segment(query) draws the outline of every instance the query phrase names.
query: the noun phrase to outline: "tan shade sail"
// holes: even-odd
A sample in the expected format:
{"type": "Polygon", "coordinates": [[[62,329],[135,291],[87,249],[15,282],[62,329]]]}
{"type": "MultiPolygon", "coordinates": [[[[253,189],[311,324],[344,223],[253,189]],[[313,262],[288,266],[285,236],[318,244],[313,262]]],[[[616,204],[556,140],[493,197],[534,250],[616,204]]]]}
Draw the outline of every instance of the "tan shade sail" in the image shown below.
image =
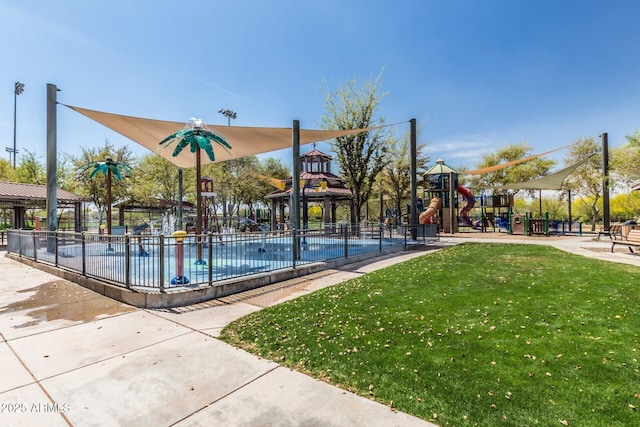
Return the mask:
{"type": "Polygon", "coordinates": [[[474,175],[487,173],[499,170],[511,166],[526,162],[545,155],[561,150],[570,146],[569,145],[538,154],[529,156],[524,158],[500,164],[487,167],[480,169],[470,171],[462,172],[462,174],[470,175],[474,175]]]}
{"type": "Polygon", "coordinates": [[[494,187],[494,189],[512,189],[516,190],[520,189],[537,190],[562,190],[564,180],[577,168],[589,160],[590,156],[578,162],[572,165],[549,175],[539,178],[524,182],[506,185],[498,187],[494,187]]]}
{"type": "MultiPolygon", "coordinates": [[[[74,106],[61,104],[101,124],[156,153],[181,168],[190,168],[196,166],[195,154],[190,152],[188,148],[183,149],[175,158],[173,155],[175,143],[168,146],[160,146],[159,142],[171,135],[185,128],[185,122],[173,122],[128,116],[92,110],[74,106]]],[[[205,125],[207,129],[223,137],[232,148],[228,151],[214,144],[215,162],[220,162],[292,147],[292,128],[243,127],[239,126],[205,125]]],[[[348,135],[373,130],[383,126],[363,129],[345,130],[300,130],[300,145],[329,140],[348,135]]],[[[201,156],[201,164],[214,163],[206,156],[201,156]]]]}

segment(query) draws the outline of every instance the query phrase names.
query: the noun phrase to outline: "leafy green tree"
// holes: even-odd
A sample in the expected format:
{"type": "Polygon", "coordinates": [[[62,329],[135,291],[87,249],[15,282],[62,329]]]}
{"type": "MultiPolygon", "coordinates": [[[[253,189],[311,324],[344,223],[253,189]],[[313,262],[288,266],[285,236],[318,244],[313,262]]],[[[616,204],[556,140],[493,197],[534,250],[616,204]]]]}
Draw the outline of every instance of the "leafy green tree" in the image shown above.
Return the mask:
{"type": "Polygon", "coordinates": [[[575,196],[582,200],[583,204],[590,206],[590,214],[591,230],[594,231],[598,220],[601,206],[602,188],[602,174],[601,170],[602,160],[601,148],[593,138],[584,138],[574,141],[568,151],[565,161],[565,165],[572,165],[586,158],[590,158],[587,162],[577,168],[565,179],[564,186],[572,191],[575,196]]]}
{"type": "MultiPolygon", "coordinates": [[[[401,139],[392,134],[388,138],[388,161],[379,175],[375,187],[379,194],[388,194],[396,207],[398,212],[402,212],[402,206],[410,197],[411,169],[411,160],[410,133],[408,130],[401,139]]],[[[425,169],[429,161],[429,156],[425,153],[426,143],[418,143],[416,149],[417,149],[416,164],[417,170],[425,169]]],[[[417,134],[420,135],[421,126],[419,126],[417,134]]]]}
{"type": "MultiPolygon", "coordinates": [[[[386,135],[383,128],[338,138],[332,142],[332,150],[336,155],[340,169],[340,174],[346,185],[352,191],[352,222],[359,223],[361,216],[361,208],[365,204],[372,194],[374,182],[387,163],[386,155],[388,151],[386,135]]],[[[334,91],[326,90],[326,112],[322,120],[322,128],[347,130],[372,127],[385,124],[384,118],[377,113],[385,94],[381,92],[381,74],[374,79],[360,83],[358,79],[351,80],[334,91]]]]}
{"type": "MultiPolygon", "coordinates": [[[[127,147],[116,148],[110,141],[106,140],[102,146],[90,148],[86,148],[82,147],[80,156],[72,157],[73,166],[78,172],[76,176],[77,187],[76,187],[78,194],[90,198],[98,210],[99,219],[99,223],[103,222],[103,216],[108,206],[107,175],[100,176],[95,179],[90,178],[92,170],[87,170],[86,166],[93,163],[103,161],[108,157],[115,161],[128,165],[134,169],[136,162],[129,148],[127,147]]],[[[125,200],[130,197],[130,185],[129,180],[126,176],[125,179],[113,181],[111,190],[112,204],[125,200]]]]}
{"type": "Polygon", "coordinates": [[[14,178],[17,182],[41,185],[46,185],[46,166],[37,158],[36,153],[25,149],[26,154],[21,156],[21,160],[16,167],[14,174],[14,178]]]}
{"type": "Polygon", "coordinates": [[[640,191],[632,191],[634,192],[616,194],[610,201],[610,213],[612,221],[617,222],[623,222],[630,219],[637,219],[640,214],[640,191]]]}
{"type": "Polygon", "coordinates": [[[71,192],[75,192],[76,186],[76,171],[73,163],[73,159],[68,155],[63,153],[62,155],[58,156],[57,163],[57,187],[71,192]]]}
{"type": "Polygon", "coordinates": [[[626,144],[616,149],[612,150],[611,161],[611,169],[615,172],[616,180],[629,187],[634,185],[640,183],[640,130],[636,130],[631,136],[626,136],[627,140],[626,144]]]}
{"type": "Polygon", "coordinates": [[[4,159],[0,159],[0,181],[7,181],[9,182],[14,181],[13,176],[14,175],[11,163],[10,161],[4,159]]]}
{"type": "MultiPolygon", "coordinates": [[[[153,153],[149,153],[142,156],[137,165],[135,174],[132,178],[131,196],[138,201],[144,202],[150,206],[155,206],[157,199],[163,199],[173,201],[178,201],[179,197],[178,191],[179,183],[179,168],[169,161],[162,157],[153,153]]],[[[188,171],[183,171],[183,196],[188,195],[194,200],[194,179],[188,171]]]]}
{"type": "MultiPolygon", "coordinates": [[[[525,182],[543,176],[547,175],[555,163],[552,159],[536,158],[528,161],[491,172],[473,176],[469,181],[472,188],[479,190],[491,191],[492,188],[516,183],[525,182]]],[[[522,143],[520,144],[511,144],[501,148],[498,148],[495,152],[484,155],[481,161],[476,168],[480,169],[522,159],[532,155],[532,147],[528,144],[522,143]]],[[[535,190],[524,191],[529,195],[533,195],[535,190]]]]}

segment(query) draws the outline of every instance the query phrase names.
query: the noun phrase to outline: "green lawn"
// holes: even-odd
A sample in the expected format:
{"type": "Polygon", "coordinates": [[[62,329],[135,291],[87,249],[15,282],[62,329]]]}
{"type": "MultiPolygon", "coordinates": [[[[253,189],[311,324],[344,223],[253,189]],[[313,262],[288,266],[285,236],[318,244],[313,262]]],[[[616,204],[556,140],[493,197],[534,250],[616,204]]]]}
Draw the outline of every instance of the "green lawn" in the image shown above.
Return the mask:
{"type": "Polygon", "coordinates": [[[223,340],[281,364],[443,426],[529,426],[640,426],[640,370],[640,268],[594,260],[538,245],[468,243],[438,251],[246,316],[228,326],[222,333],[223,340]]]}

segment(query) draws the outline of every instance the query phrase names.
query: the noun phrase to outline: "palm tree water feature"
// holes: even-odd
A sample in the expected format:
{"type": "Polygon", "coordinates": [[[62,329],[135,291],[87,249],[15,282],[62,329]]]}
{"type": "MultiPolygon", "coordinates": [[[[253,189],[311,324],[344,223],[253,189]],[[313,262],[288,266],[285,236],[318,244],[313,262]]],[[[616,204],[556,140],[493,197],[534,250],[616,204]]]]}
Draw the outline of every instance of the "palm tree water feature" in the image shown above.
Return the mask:
{"type": "MultiPolygon", "coordinates": [[[[111,236],[112,232],[112,177],[119,181],[121,180],[123,175],[131,176],[131,168],[127,165],[119,161],[114,161],[111,157],[107,157],[104,161],[91,162],[80,169],[84,173],[91,169],[89,179],[93,179],[98,173],[100,173],[106,176],[107,197],[106,204],[107,208],[106,231],[107,236],[111,236]]],[[[113,252],[110,237],[108,237],[108,241],[107,252],[113,252]]]]}
{"type": "MultiPolygon", "coordinates": [[[[192,153],[195,153],[196,159],[196,236],[202,236],[202,206],[200,182],[201,182],[201,150],[205,151],[212,162],[215,161],[215,154],[212,142],[215,142],[226,150],[233,149],[223,137],[217,134],[203,128],[204,121],[200,119],[191,118],[185,129],[171,135],[159,142],[159,146],[165,144],[168,146],[175,142],[176,146],[172,154],[175,158],[181,153],[183,149],[189,146],[192,153]]],[[[198,256],[195,262],[198,264],[202,264],[206,263],[202,256],[203,243],[197,237],[197,250],[198,256]]]]}

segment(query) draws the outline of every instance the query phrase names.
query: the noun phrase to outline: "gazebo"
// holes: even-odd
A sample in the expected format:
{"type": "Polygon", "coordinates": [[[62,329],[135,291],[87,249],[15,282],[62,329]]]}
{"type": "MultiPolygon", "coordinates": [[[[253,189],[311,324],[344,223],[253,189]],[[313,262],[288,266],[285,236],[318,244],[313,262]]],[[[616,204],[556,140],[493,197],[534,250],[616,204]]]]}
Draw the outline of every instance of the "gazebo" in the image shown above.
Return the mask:
{"type": "MultiPolygon", "coordinates": [[[[323,223],[328,224],[336,222],[336,211],[339,204],[350,204],[352,199],[352,193],[344,184],[343,179],[331,172],[331,163],[332,157],[318,150],[314,147],[311,151],[300,156],[299,160],[300,168],[300,174],[299,178],[301,191],[303,218],[302,228],[308,228],[308,202],[319,204],[323,207],[323,223]]],[[[282,224],[286,223],[285,212],[285,207],[291,207],[293,177],[289,177],[284,182],[284,188],[274,191],[265,197],[271,201],[271,229],[277,229],[277,220],[282,224]]]]}

